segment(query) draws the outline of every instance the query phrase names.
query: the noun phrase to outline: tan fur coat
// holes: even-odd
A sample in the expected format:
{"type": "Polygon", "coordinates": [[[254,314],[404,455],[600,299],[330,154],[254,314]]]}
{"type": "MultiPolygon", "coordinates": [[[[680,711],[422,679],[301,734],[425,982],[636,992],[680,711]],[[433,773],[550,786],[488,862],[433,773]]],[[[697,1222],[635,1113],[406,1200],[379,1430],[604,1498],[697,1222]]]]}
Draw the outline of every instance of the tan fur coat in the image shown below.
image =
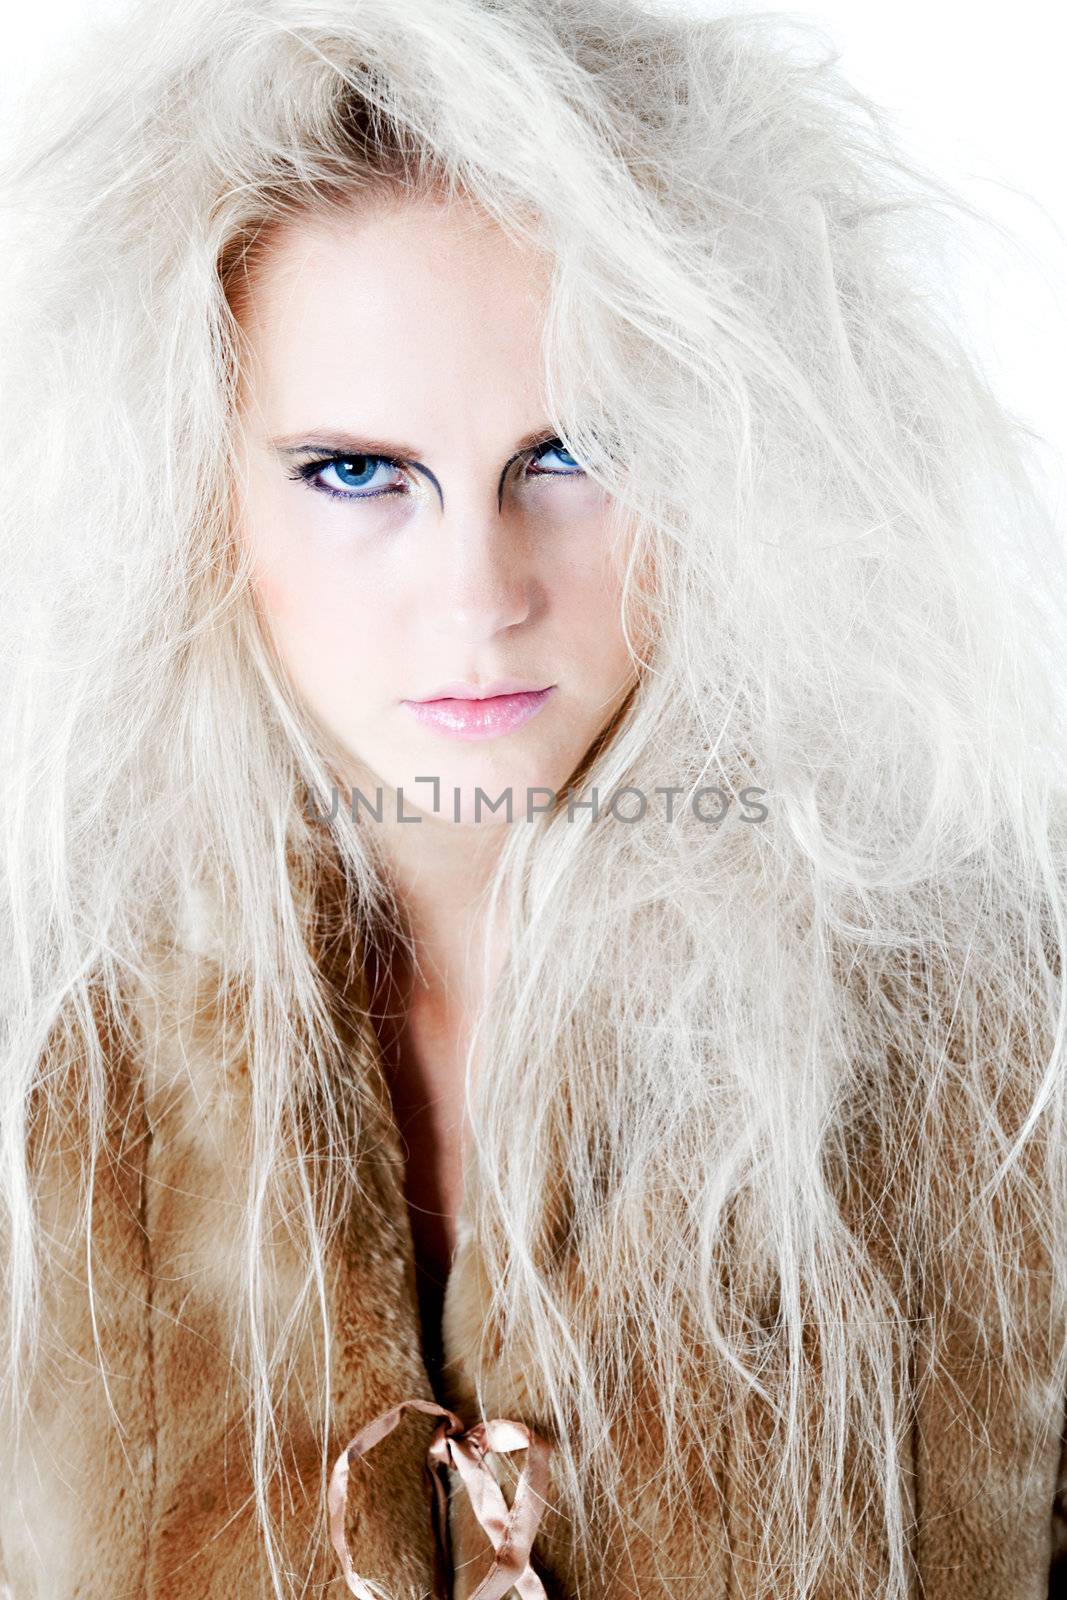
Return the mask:
{"type": "MultiPolygon", "coordinates": [[[[193,955],[173,963],[146,1073],[116,1074],[112,1156],[98,1172],[91,1265],[97,1304],[95,1333],[89,1310],[85,1240],[68,1227],[76,1169],[71,1151],[52,1151],[41,1217],[50,1242],[39,1375],[28,1423],[0,1452],[0,1572],[12,1600],[255,1600],[269,1593],[250,1489],[242,1424],[248,1394],[231,1354],[226,1307],[235,1297],[237,1195],[229,1142],[247,1104],[246,1066],[213,1055],[199,995],[192,1001],[193,955]]],[[[1036,1242],[1029,1286],[1034,1331],[1033,1415],[998,1399],[996,1379],[963,1337],[948,1346],[903,1447],[904,1471],[912,1490],[918,1600],[1043,1600],[1066,1580],[1057,1560],[1065,1531],[1059,1406],[1042,1379],[1048,1300],[1036,1242]]],[[[383,1100],[380,1129],[364,1164],[368,1200],[349,1216],[327,1287],[335,1332],[332,1458],[362,1424],[404,1397],[434,1398],[422,1355],[399,1139],[383,1100]]],[[[750,1403],[726,1416],[717,1478],[703,1499],[723,1553],[713,1573],[691,1577],[685,1528],[649,1514],[636,1476],[617,1491],[628,1523],[627,1549],[592,1572],[577,1569],[562,1521],[545,1517],[534,1560],[551,1600],[747,1600],[757,1592],[754,1560],[762,1510],[735,1491],[730,1458],[745,1430],[758,1435],[759,1420],[750,1403]]],[[[381,1584],[392,1600],[415,1600],[431,1593],[433,1545],[421,1474],[432,1421],[410,1416],[350,1478],[347,1530],[357,1572],[381,1584]]],[[[285,1437],[292,1500],[283,1506],[287,1565],[313,1595],[346,1593],[326,1532],[319,1442],[296,1421],[285,1437]]],[[[465,1375],[482,1336],[486,1286],[463,1218],[445,1311],[445,1351],[454,1375],[448,1401],[463,1414],[471,1399],[465,1375]]],[[[454,1600],[466,1600],[487,1568],[492,1553],[463,1493],[453,1489],[451,1523],[457,1570],[454,1600]]],[[[488,1412],[544,1427],[536,1370],[497,1372],[488,1412]]],[[[819,1600],[876,1600],[881,1547],[876,1526],[860,1541],[868,1577],[829,1577],[819,1600]]],[[[296,1380],[311,1388],[322,1381],[310,1356],[296,1380]]],[[[791,1596],[788,1574],[779,1573],[777,1595],[791,1596]]]]}

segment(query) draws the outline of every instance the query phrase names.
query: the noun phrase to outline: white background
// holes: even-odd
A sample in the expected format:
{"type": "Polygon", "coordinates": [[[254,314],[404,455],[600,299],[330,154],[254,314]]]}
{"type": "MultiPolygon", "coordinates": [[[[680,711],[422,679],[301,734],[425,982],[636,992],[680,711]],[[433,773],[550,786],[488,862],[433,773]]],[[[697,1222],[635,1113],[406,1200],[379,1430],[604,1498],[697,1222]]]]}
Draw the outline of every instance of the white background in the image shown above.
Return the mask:
{"type": "MultiPolygon", "coordinates": [[[[1062,467],[1067,454],[1067,186],[1064,175],[1067,134],[1065,76],[1067,35],[1054,0],[1016,0],[1009,6],[982,6],[981,0],[813,0],[793,13],[818,20],[841,52],[841,66],[855,84],[897,115],[910,149],[1022,241],[1026,253],[1016,259],[1001,252],[978,260],[963,282],[968,314],[1000,390],[1012,409],[1049,442],[1048,465],[1059,477],[1060,504],[1067,506],[1062,467]]],[[[0,0],[0,109],[33,80],[92,17],[123,9],[128,0],[49,0],[38,6],[0,0]]],[[[716,0],[688,0],[699,11],[718,11],[716,0]]],[[[736,0],[739,10],[763,10],[757,0],[736,0]]],[[[141,0],[168,6],[176,0],[141,0]]]]}

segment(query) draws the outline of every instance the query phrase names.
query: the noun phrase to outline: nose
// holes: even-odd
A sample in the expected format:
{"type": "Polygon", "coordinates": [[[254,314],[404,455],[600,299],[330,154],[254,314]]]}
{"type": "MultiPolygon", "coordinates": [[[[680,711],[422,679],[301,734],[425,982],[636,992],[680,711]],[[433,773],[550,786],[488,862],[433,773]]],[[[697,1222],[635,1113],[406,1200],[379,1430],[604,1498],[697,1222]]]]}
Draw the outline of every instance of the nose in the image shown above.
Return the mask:
{"type": "Polygon", "coordinates": [[[432,629],[451,638],[474,641],[526,622],[535,614],[541,590],[527,543],[508,517],[495,512],[479,516],[443,517],[438,525],[439,558],[429,569],[428,609],[432,629]]]}

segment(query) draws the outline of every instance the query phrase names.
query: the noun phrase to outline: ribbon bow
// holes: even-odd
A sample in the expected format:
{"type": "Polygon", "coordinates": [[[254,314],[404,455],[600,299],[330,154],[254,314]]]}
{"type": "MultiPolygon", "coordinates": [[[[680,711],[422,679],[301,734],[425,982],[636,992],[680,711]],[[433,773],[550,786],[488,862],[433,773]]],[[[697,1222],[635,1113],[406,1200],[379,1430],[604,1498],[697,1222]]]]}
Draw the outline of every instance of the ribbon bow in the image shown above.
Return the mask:
{"type": "Polygon", "coordinates": [[[476,1517],[492,1543],[496,1555],[491,1569],[469,1600],[501,1600],[513,1586],[522,1600],[548,1600],[543,1585],[530,1566],[530,1555],[547,1493],[549,1444],[525,1425],[502,1418],[478,1423],[467,1430],[457,1415],[432,1401],[406,1399],[365,1425],[339,1456],[332,1471],[327,1500],[331,1543],[338,1554],[349,1590],[361,1600],[376,1600],[377,1591],[354,1571],[345,1535],[345,1515],[349,1467],[395,1428],[407,1408],[439,1417],[426,1457],[423,1470],[430,1496],[435,1540],[435,1600],[450,1600],[453,1569],[448,1523],[447,1468],[458,1470],[476,1517]],[[484,1458],[488,1452],[509,1452],[524,1448],[528,1451],[526,1471],[521,1475],[510,1510],[484,1458]]]}

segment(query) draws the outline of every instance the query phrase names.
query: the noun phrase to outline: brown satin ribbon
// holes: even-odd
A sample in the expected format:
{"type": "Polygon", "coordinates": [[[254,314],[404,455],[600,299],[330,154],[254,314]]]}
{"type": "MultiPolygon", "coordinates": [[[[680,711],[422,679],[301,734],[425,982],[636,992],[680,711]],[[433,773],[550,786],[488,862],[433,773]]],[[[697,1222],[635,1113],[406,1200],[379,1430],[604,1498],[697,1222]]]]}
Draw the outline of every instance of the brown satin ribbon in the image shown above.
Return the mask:
{"type": "Polygon", "coordinates": [[[354,1571],[345,1535],[345,1516],[349,1467],[396,1427],[406,1409],[418,1410],[439,1419],[424,1461],[424,1476],[429,1491],[435,1539],[435,1600],[451,1600],[453,1569],[449,1532],[447,1471],[451,1467],[459,1473],[477,1519],[493,1545],[495,1557],[492,1567],[469,1600],[501,1600],[513,1587],[522,1600],[548,1600],[543,1585],[530,1566],[530,1555],[548,1491],[549,1444],[526,1425],[502,1418],[481,1422],[467,1429],[456,1414],[433,1402],[408,1398],[364,1426],[335,1461],[328,1492],[329,1531],[350,1591],[362,1600],[378,1600],[380,1592],[354,1571]],[[520,1477],[510,1511],[500,1487],[483,1458],[489,1452],[509,1452],[524,1448],[528,1451],[526,1469],[520,1477]]]}

